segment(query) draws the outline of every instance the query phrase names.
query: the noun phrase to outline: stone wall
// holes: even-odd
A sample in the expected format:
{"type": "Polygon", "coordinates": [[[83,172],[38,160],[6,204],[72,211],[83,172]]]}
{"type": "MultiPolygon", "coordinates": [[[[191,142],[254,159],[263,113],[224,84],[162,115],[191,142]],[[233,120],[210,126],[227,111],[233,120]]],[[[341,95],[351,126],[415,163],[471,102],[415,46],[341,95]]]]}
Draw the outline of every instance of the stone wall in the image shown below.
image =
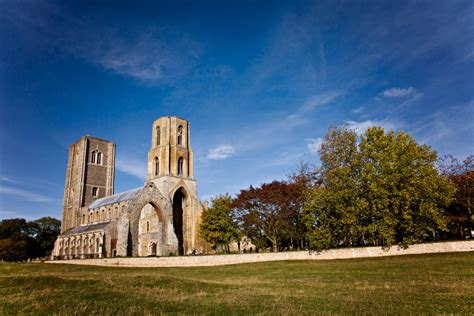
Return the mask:
{"type": "Polygon", "coordinates": [[[105,266],[140,267],[172,267],[195,266],[213,266],[234,264],[249,263],[272,261],[293,260],[326,260],[391,256],[402,255],[452,252],[463,252],[474,251],[474,240],[469,241],[464,241],[422,244],[414,245],[407,249],[400,249],[397,247],[393,247],[386,251],[378,247],[349,248],[328,250],[318,253],[311,253],[306,251],[271,253],[238,254],[232,255],[187,256],[175,257],[125,258],[89,259],[82,260],[48,261],[52,263],[62,263],[105,266]]]}
{"type": "Polygon", "coordinates": [[[173,230],[173,222],[172,207],[169,198],[164,197],[153,182],[148,182],[136,197],[129,201],[125,209],[120,212],[117,224],[117,256],[124,256],[130,255],[135,256],[139,256],[139,246],[140,234],[139,229],[141,210],[148,204],[153,205],[160,222],[160,239],[157,251],[158,255],[167,255],[177,253],[178,244],[176,236],[173,230]]]}

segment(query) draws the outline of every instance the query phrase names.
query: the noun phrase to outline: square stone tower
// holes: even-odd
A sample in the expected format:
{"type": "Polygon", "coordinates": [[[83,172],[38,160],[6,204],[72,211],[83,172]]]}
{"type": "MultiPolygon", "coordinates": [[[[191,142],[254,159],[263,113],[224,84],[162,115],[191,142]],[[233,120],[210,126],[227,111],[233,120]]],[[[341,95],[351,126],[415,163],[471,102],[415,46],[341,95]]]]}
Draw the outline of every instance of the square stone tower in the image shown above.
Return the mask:
{"type": "Polygon", "coordinates": [[[115,154],[115,146],[112,142],[86,135],[82,137],[76,142],[70,146],[68,163],[67,167],[62,216],[61,232],[81,225],[81,209],[86,208],[96,199],[108,196],[114,194],[114,176],[115,154]]]}

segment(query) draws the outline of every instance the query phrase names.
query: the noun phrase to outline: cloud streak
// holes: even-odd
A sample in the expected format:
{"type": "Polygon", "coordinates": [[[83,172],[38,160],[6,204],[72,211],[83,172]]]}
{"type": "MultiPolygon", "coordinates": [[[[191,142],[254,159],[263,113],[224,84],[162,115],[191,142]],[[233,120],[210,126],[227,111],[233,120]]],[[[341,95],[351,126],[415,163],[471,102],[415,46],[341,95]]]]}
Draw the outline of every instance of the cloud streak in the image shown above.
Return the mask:
{"type": "Polygon", "coordinates": [[[149,27],[138,32],[128,29],[106,25],[101,21],[89,16],[80,17],[60,5],[40,1],[28,4],[20,3],[10,8],[11,12],[3,14],[18,28],[24,37],[33,42],[38,46],[49,50],[53,49],[82,59],[117,74],[132,78],[143,83],[172,83],[186,74],[196,65],[201,53],[201,47],[186,34],[170,27],[149,27]]]}
{"type": "Polygon", "coordinates": [[[100,43],[94,41],[81,43],[77,48],[77,52],[83,57],[93,63],[97,64],[110,71],[136,79],[145,82],[172,81],[183,76],[186,73],[196,64],[199,54],[199,46],[185,35],[178,32],[167,29],[158,29],[143,34],[139,34],[136,38],[129,40],[116,33],[100,43]]]}
{"type": "Polygon", "coordinates": [[[49,197],[39,194],[25,190],[7,186],[0,186],[0,194],[4,194],[14,196],[30,202],[49,202],[53,201],[49,197]]]}
{"type": "Polygon", "coordinates": [[[330,91],[328,92],[311,96],[307,98],[302,106],[301,105],[300,112],[302,113],[306,113],[311,111],[319,107],[330,103],[333,102],[336,98],[340,97],[343,93],[342,91],[330,91]]]}
{"type": "Polygon", "coordinates": [[[384,120],[369,120],[357,122],[358,121],[347,121],[345,122],[348,126],[351,129],[355,131],[359,134],[361,134],[371,127],[375,126],[379,126],[385,129],[386,131],[391,130],[396,130],[400,128],[402,124],[395,122],[386,119],[384,120]]]}
{"type": "Polygon", "coordinates": [[[416,89],[412,87],[407,87],[409,88],[393,88],[385,90],[382,94],[384,97],[388,97],[397,98],[404,97],[415,94],[417,91],[416,89]]]}
{"type": "Polygon", "coordinates": [[[147,175],[147,170],[146,163],[141,162],[129,159],[117,159],[116,162],[116,169],[124,173],[135,177],[142,180],[146,179],[147,175]]]}
{"type": "Polygon", "coordinates": [[[313,138],[309,138],[304,140],[307,141],[307,148],[311,154],[319,155],[319,153],[318,152],[324,140],[320,137],[315,139],[313,138]]]}
{"type": "Polygon", "coordinates": [[[235,148],[231,145],[226,144],[228,145],[223,145],[210,149],[207,155],[207,158],[211,160],[223,160],[231,157],[235,155],[237,153],[236,152],[235,148]]]}

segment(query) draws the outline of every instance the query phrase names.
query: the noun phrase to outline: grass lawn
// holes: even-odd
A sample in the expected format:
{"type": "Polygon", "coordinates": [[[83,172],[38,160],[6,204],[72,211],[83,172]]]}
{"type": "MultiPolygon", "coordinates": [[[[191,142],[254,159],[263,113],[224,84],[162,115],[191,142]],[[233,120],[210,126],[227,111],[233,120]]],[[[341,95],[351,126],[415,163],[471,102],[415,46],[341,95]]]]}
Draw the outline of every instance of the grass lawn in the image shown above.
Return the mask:
{"type": "Polygon", "coordinates": [[[273,314],[355,313],[360,314],[426,314],[441,313],[474,314],[474,252],[464,253],[434,254],[362,259],[323,261],[291,261],[194,268],[122,268],[48,264],[20,264],[0,263],[0,314],[122,314],[186,313],[191,314],[252,314],[256,313],[273,314]]]}

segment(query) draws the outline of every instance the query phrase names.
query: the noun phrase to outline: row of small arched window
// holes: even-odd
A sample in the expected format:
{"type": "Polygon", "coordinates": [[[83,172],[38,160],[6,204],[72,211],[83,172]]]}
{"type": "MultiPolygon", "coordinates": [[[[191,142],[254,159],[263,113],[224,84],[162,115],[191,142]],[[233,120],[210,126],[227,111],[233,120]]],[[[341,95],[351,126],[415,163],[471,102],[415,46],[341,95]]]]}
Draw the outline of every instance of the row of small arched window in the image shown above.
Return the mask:
{"type": "MultiPolygon", "coordinates": [[[[182,145],[183,143],[183,126],[180,125],[177,130],[177,145],[182,145]]],[[[158,147],[161,143],[161,131],[160,126],[157,126],[156,129],[156,144],[158,147]]]]}
{"type": "MultiPolygon", "coordinates": [[[[117,207],[113,208],[108,208],[107,211],[103,208],[99,213],[99,210],[94,211],[96,212],[91,212],[86,215],[87,214],[82,214],[82,224],[86,224],[94,222],[105,221],[120,217],[119,216],[119,209],[120,208],[117,207]]],[[[123,210],[124,206],[122,206],[123,210]]]]}
{"type": "MultiPolygon", "coordinates": [[[[179,159],[178,157],[177,170],[177,174],[179,175],[183,175],[184,165],[184,160],[181,156],[179,159]]],[[[159,158],[157,157],[155,157],[154,162],[154,175],[157,176],[159,175],[160,171],[160,167],[159,158]]]]}

